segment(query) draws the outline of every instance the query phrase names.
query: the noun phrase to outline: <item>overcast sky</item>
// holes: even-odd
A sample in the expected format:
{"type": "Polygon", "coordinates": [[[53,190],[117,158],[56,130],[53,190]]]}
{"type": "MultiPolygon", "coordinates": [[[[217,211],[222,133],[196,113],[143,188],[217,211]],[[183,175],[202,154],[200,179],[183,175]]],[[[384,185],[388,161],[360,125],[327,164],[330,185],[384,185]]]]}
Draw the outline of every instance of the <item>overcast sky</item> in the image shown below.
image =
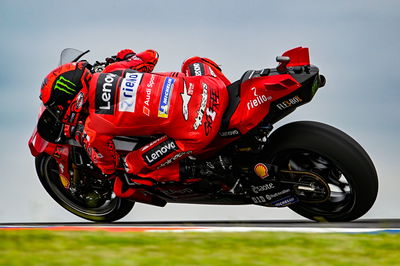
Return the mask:
{"type": "MultiPolygon", "coordinates": [[[[39,183],[34,167],[34,161],[28,150],[27,142],[36,122],[40,84],[46,74],[56,66],[60,51],[67,46],[83,50],[90,49],[91,53],[87,57],[90,61],[99,60],[116,53],[120,49],[131,48],[138,52],[150,48],[159,51],[160,59],[155,71],[178,71],[183,60],[191,56],[206,56],[221,64],[226,75],[234,82],[247,70],[275,66],[274,58],[288,49],[299,46],[310,47],[311,62],[318,66],[327,79],[327,85],[319,91],[312,102],[300,108],[276,126],[295,120],[314,120],[333,125],[348,133],[366,149],[375,163],[380,178],[380,191],[374,207],[364,218],[400,218],[399,197],[400,183],[398,171],[399,158],[400,113],[398,103],[400,96],[400,78],[398,72],[400,60],[399,48],[400,2],[395,0],[367,1],[266,1],[262,0],[182,1],[132,1],[62,1],[46,0],[42,1],[0,0],[0,122],[0,169],[2,174],[0,184],[0,222],[29,221],[82,221],[58,206],[46,193],[39,183]]],[[[162,208],[138,204],[124,220],[249,219],[280,219],[301,218],[289,210],[257,207],[216,207],[172,204],[162,208]]]]}

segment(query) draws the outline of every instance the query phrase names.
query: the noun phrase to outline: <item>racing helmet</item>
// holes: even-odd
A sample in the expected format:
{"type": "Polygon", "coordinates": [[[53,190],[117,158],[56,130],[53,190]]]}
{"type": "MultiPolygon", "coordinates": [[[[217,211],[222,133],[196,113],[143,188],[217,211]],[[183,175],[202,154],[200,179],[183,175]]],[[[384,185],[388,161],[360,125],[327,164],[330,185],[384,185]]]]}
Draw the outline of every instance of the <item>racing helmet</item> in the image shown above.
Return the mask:
{"type": "Polygon", "coordinates": [[[75,63],[69,63],[59,66],[48,74],[43,81],[41,88],[40,98],[45,106],[54,111],[58,111],[54,114],[60,119],[63,114],[70,103],[86,84],[84,79],[91,72],[86,68],[87,62],[82,61],[75,63]]]}
{"type": "Polygon", "coordinates": [[[40,94],[40,98],[46,108],[46,109],[42,114],[38,122],[38,132],[46,140],[52,142],[61,137],[65,124],[70,125],[76,124],[78,117],[78,115],[86,101],[88,92],[87,83],[92,75],[86,67],[87,63],[86,61],[77,62],[64,64],[51,71],[45,78],[42,84],[40,94]]]}

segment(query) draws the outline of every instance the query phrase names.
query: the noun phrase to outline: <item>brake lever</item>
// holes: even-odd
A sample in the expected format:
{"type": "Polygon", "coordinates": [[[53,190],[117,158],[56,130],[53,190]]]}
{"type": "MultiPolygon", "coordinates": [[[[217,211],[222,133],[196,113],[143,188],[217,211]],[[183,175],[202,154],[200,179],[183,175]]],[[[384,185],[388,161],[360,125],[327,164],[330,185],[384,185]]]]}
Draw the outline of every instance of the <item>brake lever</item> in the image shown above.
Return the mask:
{"type": "Polygon", "coordinates": [[[103,72],[105,68],[108,64],[106,62],[102,62],[96,61],[93,66],[92,68],[92,72],[94,73],[98,73],[103,72]]]}

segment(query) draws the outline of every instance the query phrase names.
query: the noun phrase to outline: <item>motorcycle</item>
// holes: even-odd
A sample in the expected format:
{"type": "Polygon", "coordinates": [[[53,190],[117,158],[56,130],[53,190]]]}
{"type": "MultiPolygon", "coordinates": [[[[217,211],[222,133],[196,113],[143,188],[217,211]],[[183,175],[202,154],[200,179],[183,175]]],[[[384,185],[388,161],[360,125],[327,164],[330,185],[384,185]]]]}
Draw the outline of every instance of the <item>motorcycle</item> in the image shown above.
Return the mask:
{"type": "MultiPolygon", "coordinates": [[[[275,60],[280,64],[275,68],[268,68],[247,71],[241,78],[227,87],[230,99],[219,134],[221,146],[212,155],[201,158],[188,157],[180,161],[182,169],[197,169],[202,178],[191,178],[176,182],[155,182],[153,186],[144,186],[130,181],[130,177],[127,173],[120,177],[125,180],[125,186],[137,187],[141,189],[143,198],[135,200],[158,206],[164,206],[168,203],[235,205],[251,204],[268,207],[288,207],[303,217],[320,222],[342,222],[354,220],[364,215],[374,204],[378,190],[378,177],[373,163],[363,148],[352,138],[338,129],[322,123],[310,121],[300,121],[286,124],[273,131],[273,125],[302,105],[311,101],[318,89],[324,86],[326,81],[324,76],[319,74],[319,69],[309,62],[308,48],[297,47],[284,53],[275,60]],[[242,88],[247,86],[254,95],[245,104],[248,110],[264,105],[264,110],[257,113],[258,123],[251,125],[251,129],[244,134],[229,121],[232,115],[247,96],[240,93],[242,88]],[[260,96],[255,92],[261,88],[267,92],[260,96]]],[[[63,127],[57,121],[53,121],[42,105],[40,111],[38,123],[29,141],[30,150],[35,159],[37,174],[41,183],[50,196],[65,209],[78,216],[94,222],[111,222],[122,218],[128,214],[136,201],[128,198],[117,197],[113,190],[114,180],[106,179],[89,158],[83,148],[74,140],[60,137],[50,138],[55,132],[52,127],[63,127]]],[[[121,136],[114,139],[116,150],[122,155],[144,146],[154,140],[158,136],[121,136]]],[[[61,54],[60,64],[77,61],[89,51],[83,52],[68,47],[61,54]]],[[[114,62],[116,58],[107,58],[105,62],[97,62],[90,67],[92,72],[102,72],[109,63],[114,62]]]]}

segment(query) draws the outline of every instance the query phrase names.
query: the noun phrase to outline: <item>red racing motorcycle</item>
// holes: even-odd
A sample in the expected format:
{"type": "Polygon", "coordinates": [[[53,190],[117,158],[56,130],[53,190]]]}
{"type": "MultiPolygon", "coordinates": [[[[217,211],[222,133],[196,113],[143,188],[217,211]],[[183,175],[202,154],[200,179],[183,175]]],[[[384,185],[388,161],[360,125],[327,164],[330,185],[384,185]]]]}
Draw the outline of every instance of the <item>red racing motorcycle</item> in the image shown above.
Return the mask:
{"type": "MultiPolygon", "coordinates": [[[[355,220],[365,214],[372,206],[377,196],[378,182],[376,170],[369,156],[357,142],[345,133],[331,126],[319,122],[303,121],[290,123],[273,130],[273,125],[298,107],[311,101],[318,89],[325,85],[325,80],[316,66],[310,64],[307,48],[297,47],[277,57],[278,67],[247,71],[240,79],[228,86],[229,102],[213,152],[197,158],[191,156],[180,161],[181,169],[189,171],[196,170],[197,178],[185,179],[179,182],[155,182],[153,186],[144,186],[130,181],[129,174],[124,174],[118,178],[126,180],[123,185],[141,189],[143,195],[137,201],[163,207],[168,203],[235,205],[251,204],[269,207],[287,207],[310,220],[340,222],[355,220]],[[252,115],[251,119],[237,119],[236,113],[252,115]]],[[[37,174],[43,186],[53,199],[70,212],[85,219],[97,222],[111,222],[126,216],[134,206],[135,200],[117,197],[114,191],[114,180],[106,179],[77,142],[58,135],[62,126],[41,106],[37,125],[29,141],[30,150],[35,159],[37,174]]],[[[160,136],[121,136],[114,139],[117,151],[122,155],[148,144],[160,136]]],[[[60,64],[78,61],[86,53],[69,48],[62,51],[60,64]]],[[[100,72],[115,59],[109,58],[104,62],[97,62],[91,66],[91,72],[100,72]]]]}

